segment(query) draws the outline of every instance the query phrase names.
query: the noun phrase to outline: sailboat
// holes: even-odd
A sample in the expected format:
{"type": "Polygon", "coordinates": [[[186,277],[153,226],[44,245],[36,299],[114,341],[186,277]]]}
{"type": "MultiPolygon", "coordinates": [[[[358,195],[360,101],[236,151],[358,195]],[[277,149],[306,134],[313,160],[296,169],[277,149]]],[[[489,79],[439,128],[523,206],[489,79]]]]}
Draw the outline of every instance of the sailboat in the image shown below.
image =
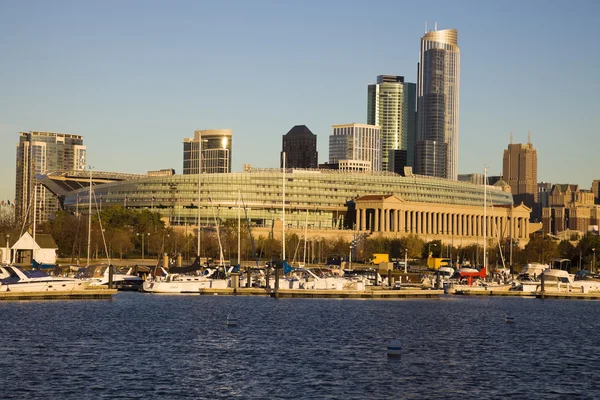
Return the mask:
{"type": "MultiPolygon", "coordinates": [[[[93,183],[92,170],[90,169],[90,175],[88,197],[88,222],[87,245],[87,253],[86,266],[82,274],[82,278],[88,280],[90,287],[105,287],[113,284],[118,290],[138,290],[141,288],[143,281],[141,277],[131,274],[132,270],[131,267],[126,271],[113,270],[111,274],[111,268],[115,268],[111,265],[110,254],[106,252],[108,260],[106,264],[98,265],[90,265],[91,243],[92,203],[96,203],[95,191],[93,189],[93,183]]],[[[96,210],[100,227],[102,228],[102,223],[97,203],[96,210]]],[[[100,229],[105,249],[107,248],[103,229],[100,229]]]]}

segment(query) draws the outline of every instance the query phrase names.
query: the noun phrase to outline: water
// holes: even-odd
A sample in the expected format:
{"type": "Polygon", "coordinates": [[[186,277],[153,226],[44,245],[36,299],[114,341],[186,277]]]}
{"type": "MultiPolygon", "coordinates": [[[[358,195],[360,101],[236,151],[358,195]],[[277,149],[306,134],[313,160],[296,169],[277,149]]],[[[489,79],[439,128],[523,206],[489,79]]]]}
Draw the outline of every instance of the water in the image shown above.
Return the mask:
{"type": "Polygon", "coordinates": [[[446,297],[438,300],[397,300],[393,301],[302,299],[275,299],[254,297],[194,296],[167,296],[120,292],[111,301],[0,302],[0,399],[56,399],[171,398],[215,399],[422,399],[471,398],[475,399],[528,398],[545,399],[600,398],[598,329],[600,318],[600,302],[503,298],[446,297]],[[386,357],[386,347],[391,338],[401,339],[404,353],[398,358],[386,357]],[[238,326],[232,328],[225,325],[228,313],[238,318],[238,326]],[[516,324],[506,324],[504,318],[507,311],[516,318],[516,324]]]}

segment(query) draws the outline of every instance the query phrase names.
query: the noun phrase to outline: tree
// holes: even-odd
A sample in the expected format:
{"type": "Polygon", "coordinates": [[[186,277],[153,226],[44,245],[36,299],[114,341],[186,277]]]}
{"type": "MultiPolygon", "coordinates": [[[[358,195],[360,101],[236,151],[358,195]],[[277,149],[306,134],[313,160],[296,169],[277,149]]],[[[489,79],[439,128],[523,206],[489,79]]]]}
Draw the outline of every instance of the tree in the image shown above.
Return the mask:
{"type": "Polygon", "coordinates": [[[527,262],[536,261],[540,263],[549,263],[552,258],[558,258],[559,252],[557,243],[550,237],[546,235],[542,236],[538,235],[534,235],[525,247],[524,251],[527,262]]]}
{"type": "Polygon", "coordinates": [[[131,233],[128,229],[120,228],[113,231],[110,240],[110,244],[113,250],[116,250],[119,254],[120,259],[123,259],[123,255],[134,249],[134,246],[131,237],[131,233]]]}
{"type": "Polygon", "coordinates": [[[409,235],[400,239],[404,249],[408,249],[408,258],[422,258],[422,250],[424,246],[425,242],[419,237],[415,234],[409,234],[409,235]]]}
{"type": "Polygon", "coordinates": [[[576,259],[577,261],[578,254],[576,257],[575,247],[567,240],[562,240],[558,245],[558,251],[559,257],[566,258],[570,259],[574,266],[576,259]]]}
{"type": "Polygon", "coordinates": [[[591,233],[587,233],[580,241],[577,246],[576,252],[581,254],[584,263],[591,268],[592,264],[598,269],[598,259],[594,260],[594,256],[598,256],[600,253],[600,236],[596,234],[591,233]]]}

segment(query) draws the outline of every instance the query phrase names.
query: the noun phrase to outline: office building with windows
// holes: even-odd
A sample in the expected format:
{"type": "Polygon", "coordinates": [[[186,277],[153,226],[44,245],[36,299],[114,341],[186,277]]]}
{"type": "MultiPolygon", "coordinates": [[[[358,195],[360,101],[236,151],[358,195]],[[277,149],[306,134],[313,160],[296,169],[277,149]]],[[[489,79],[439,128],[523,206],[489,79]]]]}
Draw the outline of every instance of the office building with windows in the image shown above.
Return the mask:
{"type": "Polygon", "coordinates": [[[20,133],[16,156],[16,177],[15,210],[16,221],[20,223],[32,224],[35,213],[36,222],[47,221],[60,207],[57,197],[37,182],[35,175],[57,170],[70,171],[80,171],[86,169],[86,148],[83,144],[83,136],[61,133],[34,131],[20,133]]]}
{"type": "MultiPolygon", "coordinates": [[[[282,138],[282,153],[285,153],[286,159],[286,168],[295,168],[314,169],[318,168],[317,138],[306,125],[296,125],[286,134],[282,138]]],[[[282,168],[283,157],[281,157],[281,166],[282,168]]]]}
{"type": "Polygon", "coordinates": [[[420,61],[418,67],[417,100],[417,135],[415,147],[415,173],[457,180],[458,174],[459,97],[460,79],[460,51],[457,40],[459,35],[456,29],[440,30],[428,31],[421,39],[420,61]]]}
{"type": "Polygon", "coordinates": [[[332,130],[332,134],[329,138],[329,164],[340,164],[340,170],[343,165],[348,165],[354,172],[357,168],[367,171],[382,171],[382,166],[380,128],[377,126],[365,124],[351,123],[353,124],[333,125],[332,130]],[[347,162],[349,160],[355,161],[351,163],[347,162]]]}
{"type": "Polygon", "coordinates": [[[533,148],[530,141],[526,144],[516,144],[510,143],[503,153],[503,180],[510,186],[516,204],[523,203],[532,210],[538,201],[537,161],[537,150],[533,148]]]}
{"type": "Polygon", "coordinates": [[[384,75],[378,75],[377,83],[368,85],[367,112],[367,124],[379,126],[382,146],[382,171],[393,171],[389,165],[393,165],[397,170],[401,166],[388,157],[395,154],[389,152],[392,150],[403,150],[406,155],[406,161],[402,167],[414,165],[414,155],[416,104],[416,84],[404,82],[404,76],[384,75]]]}
{"type": "Polygon", "coordinates": [[[232,131],[225,129],[219,129],[215,130],[196,130],[193,138],[188,138],[184,139],[183,166],[183,174],[197,174],[199,170],[199,159],[202,159],[202,173],[227,173],[231,172],[231,167],[232,131]]]}

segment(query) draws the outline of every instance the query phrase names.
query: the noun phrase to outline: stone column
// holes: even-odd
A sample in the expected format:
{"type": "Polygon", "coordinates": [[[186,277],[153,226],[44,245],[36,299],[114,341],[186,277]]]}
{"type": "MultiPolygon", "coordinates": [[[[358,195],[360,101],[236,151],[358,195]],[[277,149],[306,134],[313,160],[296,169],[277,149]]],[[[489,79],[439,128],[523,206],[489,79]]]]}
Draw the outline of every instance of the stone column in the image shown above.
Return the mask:
{"type": "Polygon", "coordinates": [[[361,231],[366,229],[366,210],[363,208],[361,208],[360,213],[360,229],[361,231]]]}
{"type": "Polygon", "coordinates": [[[386,221],[386,232],[391,232],[392,230],[392,222],[391,218],[392,214],[392,210],[388,208],[385,209],[386,221]]]}

